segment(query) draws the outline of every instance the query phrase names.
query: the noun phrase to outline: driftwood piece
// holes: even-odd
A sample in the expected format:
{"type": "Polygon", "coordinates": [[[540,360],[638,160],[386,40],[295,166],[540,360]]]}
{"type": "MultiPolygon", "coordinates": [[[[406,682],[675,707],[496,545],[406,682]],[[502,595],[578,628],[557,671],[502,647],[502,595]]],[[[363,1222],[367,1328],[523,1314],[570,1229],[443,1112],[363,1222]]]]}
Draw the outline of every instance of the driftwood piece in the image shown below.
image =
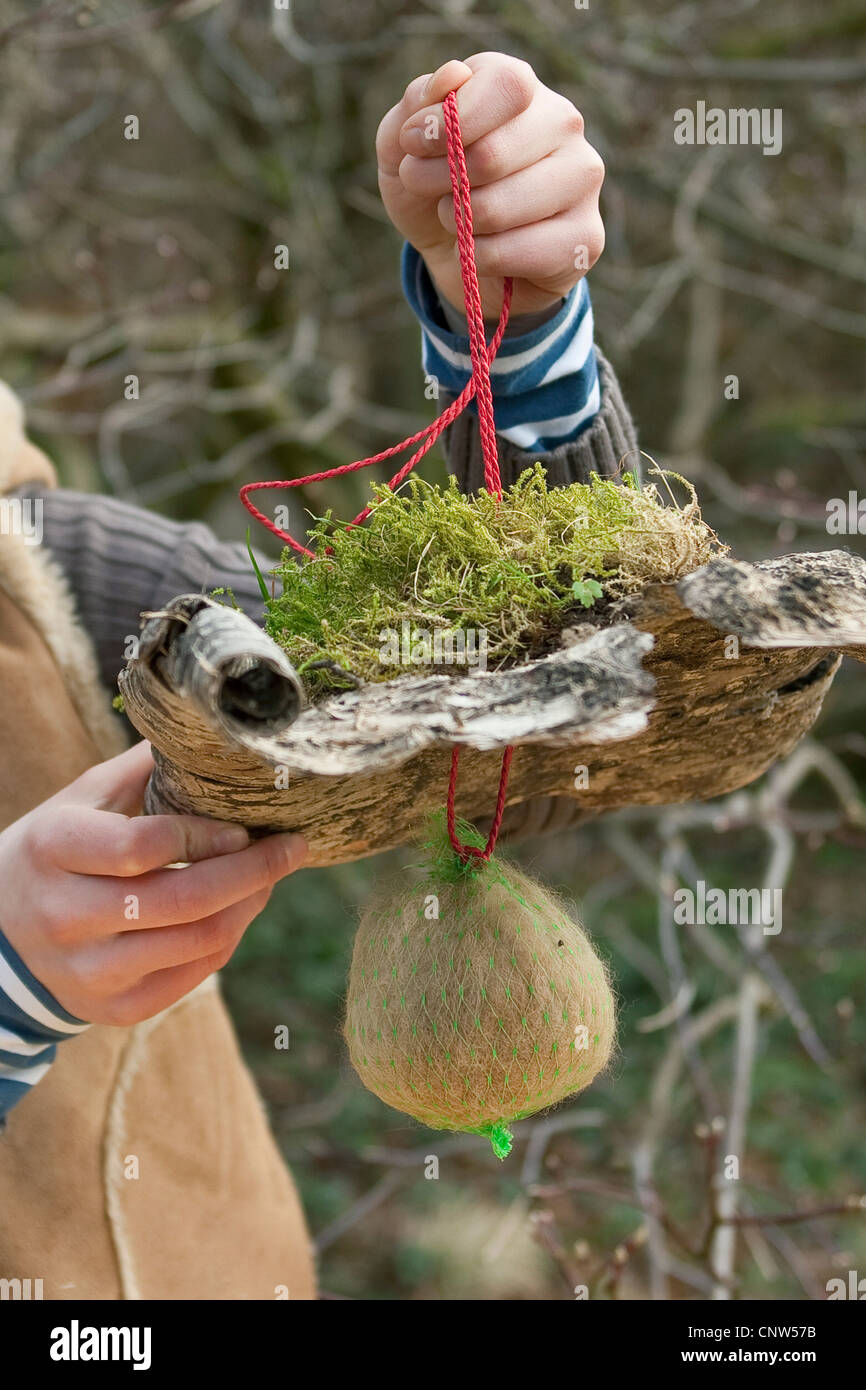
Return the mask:
{"type": "Polygon", "coordinates": [[[306,834],[314,865],[357,859],[412,840],[425,814],[445,803],[452,745],[462,747],[457,810],[470,819],[482,821],[494,805],[503,747],[516,745],[508,791],[509,806],[544,796],[577,799],[587,815],[635,804],[668,804],[723,795],[750,782],[793,747],[814,722],[843,653],[866,659],[866,561],[841,551],[784,557],[755,565],[717,559],[674,585],[653,585],[630,602],[622,620],[523,667],[468,676],[412,675],[335,696],[306,708],[300,682],[283,653],[248,618],[201,596],[183,596],[146,622],[137,657],[120,676],[129,718],[154,746],[156,767],[148,792],[147,809],[188,811],[242,822],[255,830],[296,829],[306,834]]]}

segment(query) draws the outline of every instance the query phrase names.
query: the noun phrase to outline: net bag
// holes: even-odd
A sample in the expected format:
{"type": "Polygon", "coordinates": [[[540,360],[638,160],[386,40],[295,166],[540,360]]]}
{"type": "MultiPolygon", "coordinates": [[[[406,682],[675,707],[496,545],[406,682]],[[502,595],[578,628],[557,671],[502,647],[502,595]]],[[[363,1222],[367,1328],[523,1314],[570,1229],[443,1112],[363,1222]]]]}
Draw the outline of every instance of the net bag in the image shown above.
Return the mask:
{"type": "Polygon", "coordinates": [[[360,919],[350,970],[344,1032],[351,1061],[365,1086],[386,1103],[434,1129],[466,1131],[488,1136],[498,1157],[505,1158],[511,1147],[509,1124],[585,1089],[608,1064],[615,1040],[615,998],[604,965],[586,934],[554,894],[516,868],[496,858],[462,865],[453,858],[447,837],[440,831],[423,879],[407,888],[405,873],[374,893],[360,919]]]}

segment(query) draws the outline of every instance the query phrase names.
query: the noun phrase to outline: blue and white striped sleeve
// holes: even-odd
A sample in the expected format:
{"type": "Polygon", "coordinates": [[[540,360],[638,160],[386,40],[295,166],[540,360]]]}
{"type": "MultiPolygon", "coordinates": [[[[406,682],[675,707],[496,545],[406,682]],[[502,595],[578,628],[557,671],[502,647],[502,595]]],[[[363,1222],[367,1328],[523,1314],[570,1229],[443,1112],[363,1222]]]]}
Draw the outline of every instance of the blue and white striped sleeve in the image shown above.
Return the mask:
{"type": "MultiPolygon", "coordinates": [[[[548,453],[579,438],[591,426],[601,407],[601,392],[593,332],[593,318],[586,278],[578,283],[555,314],[526,333],[504,338],[491,369],[497,433],[517,448],[529,454],[548,453]]],[[[423,328],[422,359],[425,373],[438,381],[440,389],[454,397],[460,393],[472,373],[468,337],[448,330],[439,298],[422,257],[408,243],[403,250],[402,272],[404,293],[423,328]]]]}
{"type": "Polygon", "coordinates": [[[55,1057],[57,1043],[83,1032],[89,1025],[68,1013],[32,974],[2,933],[0,933],[0,1127],[9,1110],[39,1082],[50,1068],[55,1057]]]}

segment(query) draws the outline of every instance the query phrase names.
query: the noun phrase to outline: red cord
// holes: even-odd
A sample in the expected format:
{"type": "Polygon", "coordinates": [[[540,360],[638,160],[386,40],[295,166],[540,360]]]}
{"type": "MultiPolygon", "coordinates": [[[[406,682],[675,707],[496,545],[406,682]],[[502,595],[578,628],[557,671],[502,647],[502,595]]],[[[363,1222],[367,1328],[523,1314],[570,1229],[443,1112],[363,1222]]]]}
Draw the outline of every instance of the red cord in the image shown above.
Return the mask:
{"type": "MultiPolygon", "coordinates": [[[[423,440],[421,446],[391,479],[388,487],[397,489],[450,423],[465,409],[472,397],[476,397],[486,490],[498,500],[502,494],[489,368],[500,346],[509,315],[513,287],[511,277],[504,279],[502,307],[498,325],[490,343],[486,343],[481,294],[475,261],[470,188],[455,92],[451,91],[443,102],[447,148],[472,367],[472,377],[456,400],[432,422],[413,435],[373,456],[297,479],[248,483],[240,489],[240,500],[253,517],[298,553],[314,559],[314,553],[268,519],[250,500],[250,494],[256,490],[293,488],[335,477],[378,463],[423,440]]],[[[485,850],[459,844],[455,828],[455,800],[460,748],[453,747],[447,806],[448,835],[453,850],[465,863],[471,856],[486,862],[493,852],[504,812],[509,770],[514,750],[511,746],[504,751],[496,810],[485,850]]],[[[350,528],[362,523],[372,512],[369,504],[348,524],[350,528]]]]}
{"type": "Polygon", "coordinates": [[[463,845],[457,839],[455,821],[455,801],[460,749],[455,745],[452,750],[451,769],[447,799],[447,827],[450,844],[456,853],[465,863],[471,856],[482,862],[488,862],[495,847],[504,813],[509,773],[514,750],[511,746],[507,747],[503,755],[496,808],[485,848],[463,845]]]}
{"type": "MultiPolygon", "coordinates": [[[[298,553],[314,559],[314,553],[278,527],[249,500],[249,493],[261,489],[285,489],[298,487],[336,477],[388,459],[428,436],[423,444],[390,480],[388,485],[393,491],[401,484],[420,460],[430,449],[445,429],[463,410],[476,393],[476,383],[473,375],[460,395],[440,416],[415,434],[373,456],[317,473],[294,479],[262,481],[245,484],[240,490],[240,499],[250,514],[274,535],[298,553]]],[[[511,295],[510,290],[511,281],[506,281],[507,291],[497,329],[485,353],[487,363],[491,362],[499,348],[507,321],[511,295]]],[[[352,526],[360,524],[369,516],[372,508],[368,505],[347,525],[352,526]]]]}
{"type": "MultiPolygon", "coordinates": [[[[462,275],[473,375],[476,381],[477,407],[484,465],[485,485],[489,493],[501,498],[501,486],[489,367],[485,351],[485,335],[481,295],[475,262],[470,187],[459,123],[456,96],[452,90],[443,103],[459,256],[462,275]]],[[[509,279],[507,292],[509,300],[511,283],[509,279]]]]}

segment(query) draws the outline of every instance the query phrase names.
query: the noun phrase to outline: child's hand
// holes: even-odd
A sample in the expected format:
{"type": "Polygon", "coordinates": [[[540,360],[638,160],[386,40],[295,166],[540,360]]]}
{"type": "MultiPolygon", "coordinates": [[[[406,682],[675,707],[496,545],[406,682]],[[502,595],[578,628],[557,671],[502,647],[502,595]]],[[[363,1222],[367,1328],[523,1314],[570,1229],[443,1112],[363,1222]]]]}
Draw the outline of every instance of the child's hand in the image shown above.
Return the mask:
{"type": "Polygon", "coordinates": [[[151,1017],[181,997],[228,961],[248,925],[265,906],[274,883],[299,867],[308,850],[302,836],[286,834],[265,837],[250,845],[244,828],[193,816],[136,816],[153,763],[149,744],[141,743],[120,756],[96,766],[0,834],[0,880],[5,885],[0,910],[0,928],[29,969],[67,1011],[84,1021],[126,1025],[151,1017]],[[188,861],[189,867],[174,869],[163,866],[188,861]]]}
{"type": "Polygon", "coordinates": [[[605,166],[583,136],[583,119],[571,102],[541,84],[527,63],[498,53],[481,53],[463,62],[454,60],[409,84],[401,101],[383,118],[376,138],[380,188],[387,211],[396,228],[424,258],[441,295],[460,309],[463,302],[442,103],[449,90],[459,87],[457,99],[471,189],[476,258],[485,316],[499,317],[503,276],[514,276],[513,314],[535,312],[549,307],[568,292],[600,255],[605,241],[598,200],[605,166]]]}

